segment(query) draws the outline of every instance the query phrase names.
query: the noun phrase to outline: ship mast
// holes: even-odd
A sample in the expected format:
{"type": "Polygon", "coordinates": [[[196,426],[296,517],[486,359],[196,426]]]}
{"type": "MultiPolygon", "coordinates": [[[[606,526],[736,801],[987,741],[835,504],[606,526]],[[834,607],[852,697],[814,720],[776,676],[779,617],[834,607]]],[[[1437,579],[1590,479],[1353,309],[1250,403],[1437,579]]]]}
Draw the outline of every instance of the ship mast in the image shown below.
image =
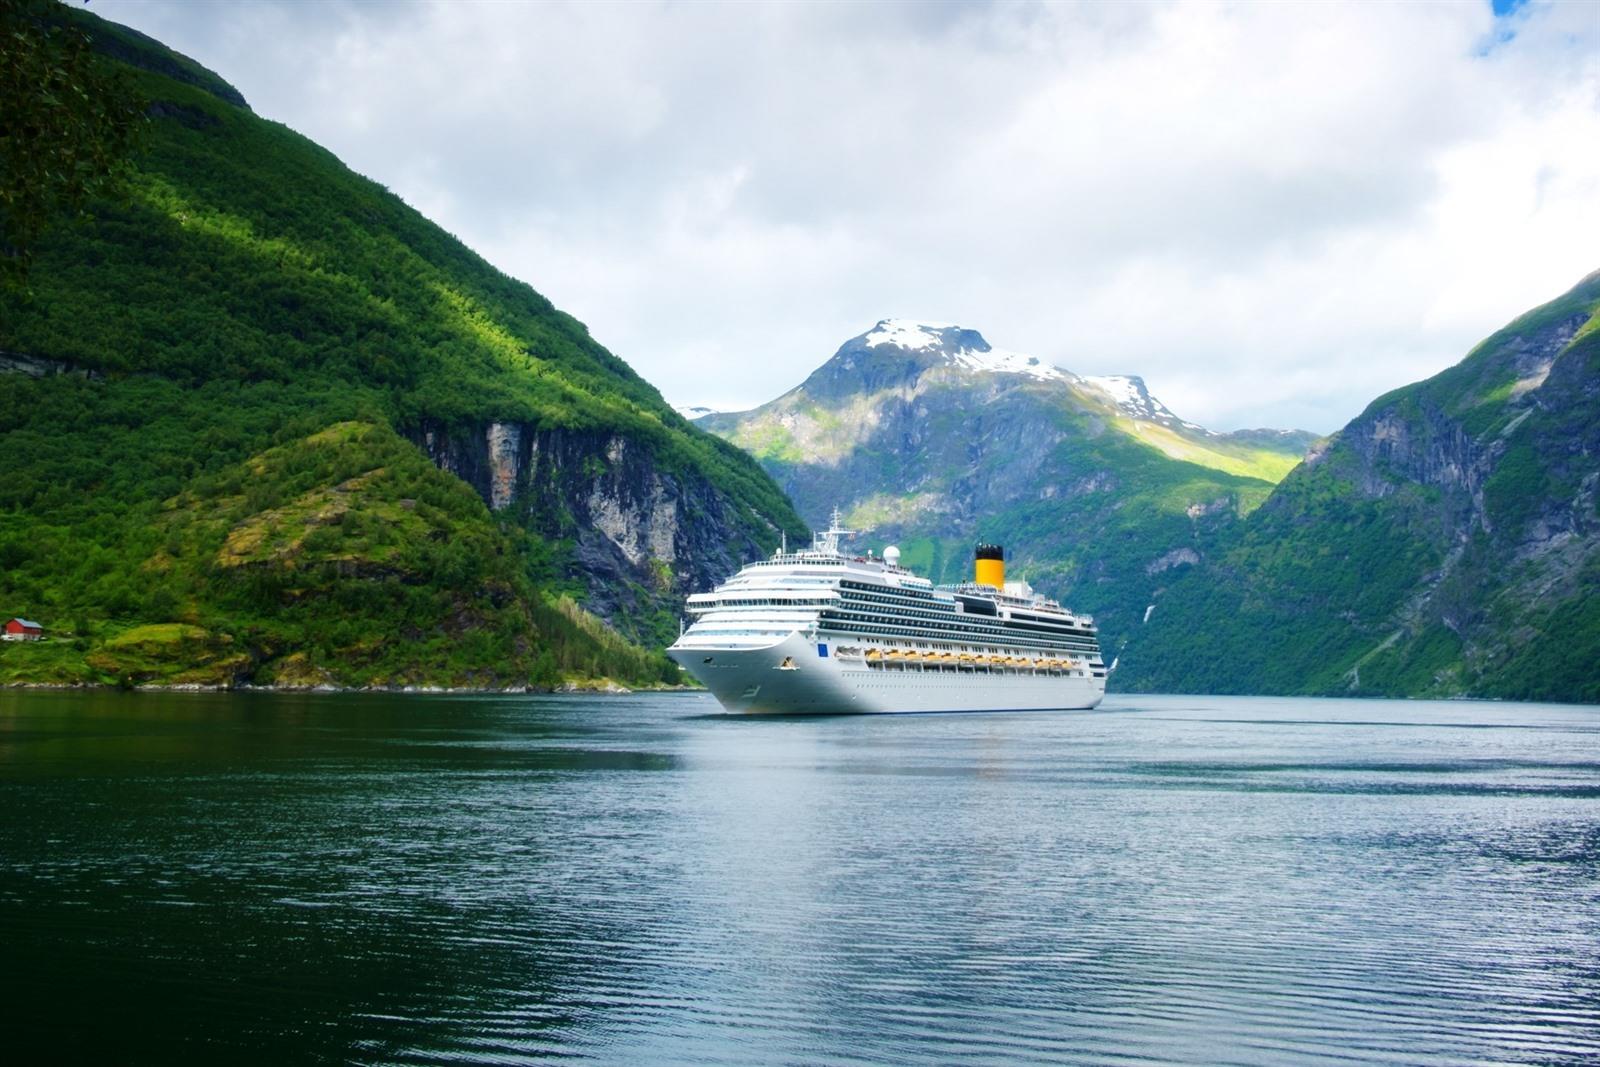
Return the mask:
{"type": "Polygon", "coordinates": [[[857,532],[841,527],[842,516],[836,505],[832,510],[830,525],[828,529],[814,535],[814,550],[825,555],[839,555],[838,545],[840,536],[853,535],[857,532]]]}

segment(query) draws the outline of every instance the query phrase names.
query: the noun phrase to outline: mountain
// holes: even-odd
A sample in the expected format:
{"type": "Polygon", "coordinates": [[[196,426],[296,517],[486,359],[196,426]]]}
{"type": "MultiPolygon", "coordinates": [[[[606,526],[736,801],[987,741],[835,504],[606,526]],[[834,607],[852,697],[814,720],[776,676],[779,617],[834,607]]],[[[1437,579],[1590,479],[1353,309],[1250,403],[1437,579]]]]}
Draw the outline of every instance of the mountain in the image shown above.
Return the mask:
{"type": "Polygon", "coordinates": [[[847,342],[797,388],[752,411],[709,415],[696,422],[754,454],[813,523],[838,505],[850,526],[881,542],[898,542],[905,563],[944,581],[967,576],[974,539],[1006,544],[1014,572],[1099,618],[1110,656],[1135,629],[1153,592],[1208,551],[1211,543],[1263,500],[1315,436],[1293,430],[1216,434],[1180,419],[1153,398],[1138,377],[1082,378],[1029,355],[995,349],[976,331],[946,324],[886,320],[847,342]]]}
{"type": "Polygon", "coordinates": [[[1155,596],[1148,623],[1135,635],[1117,678],[1119,686],[1151,690],[1492,697],[1600,702],[1600,421],[1600,275],[1597,271],[1563,296],[1520,317],[1478,345],[1460,363],[1434,377],[1384,395],[1316,451],[1204,560],[1155,596]]]}
{"type": "Polygon", "coordinates": [[[259,118],[222,78],[143,36],[64,5],[50,15],[83,27],[109,63],[124,64],[148,105],[149,129],[123,198],[94,204],[92,220],[57,224],[37,250],[28,292],[0,291],[0,611],[39,619],[56,640],[0,650],[0,681],[508,685],[607,675],[635,681],[677,675],[661,655],[640,650],[674,633],[682,593],[708,584],[804,528],[774,483],[742,452],[692,427],[626,365],[537,292],[499,272],[391,194],[293,131],[259,118]]]}
{"type": "Polygon", "coordinates": [[[1174,458],[1194,461],[1208,467],[1276,482],[1294,468],[1320,436],[1308,431],[1258,428],[1217,433],[1178,417],[1150,394],[1142,378],[1137,375],[1076,377],[1076,382],[1110,397],[1120,412],[1116,427],[1174,458]]]}

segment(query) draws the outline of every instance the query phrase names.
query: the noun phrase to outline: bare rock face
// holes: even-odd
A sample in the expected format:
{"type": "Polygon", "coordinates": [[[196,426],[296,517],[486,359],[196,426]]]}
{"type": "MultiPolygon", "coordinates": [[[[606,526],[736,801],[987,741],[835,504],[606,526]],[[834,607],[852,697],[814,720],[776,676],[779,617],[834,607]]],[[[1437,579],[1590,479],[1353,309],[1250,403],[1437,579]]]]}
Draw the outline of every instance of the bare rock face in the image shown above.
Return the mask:
{"type": "Polygon", "coordinates": [[[589,516],[595,527],[623,556],[633,568],[676,564],[679,556],[680,509],[678,485],[656,471],[637,472],[630,470],[628,441],[620,436],[613,436],[606,442],[607,476],[597,477],[590,485],[586,501],[589,516]]]}
{"type": "MultiPolygon", "coordinates": [[[[1503,400],[1471,395],[1466,402],[1444,391],[1409,391],[1364,413],[1339,435],[1340,445],[1358,458],[1359,485],[1365,496],[1382,498],[1409,484],[1438,489],[1453,512],[1449,519],[1463,537],[1475,526],[1488,531],[1492,526],[1482,491],[1511,445],[1512,436],[1527,418],[1555,403],[1562,406],[1560,375],[1549,391],[1544,390],[1557,356],[1565,350],[1589,315],[1578,311],[1531,335],[1510,337],[1493,354],[1500,377],[1509,379],[1503,400]],[[1492,405],[1506,407],[1512,417],[1483,430],[1464,416],[1492,405]]],[[[1570,360],[1570,367],[1580,367],[1582,360],[1570,360]]]]}
{"type": "Polygon", "coordinates": [[[77,367],[70,363],[0,350],[0,375],[9,374],[17,374],[35,378],[40,378],[61,375],[75,375],[96,381],[103,380],[103,374],[99,371],[77,367]]]}
{"type": "Polygon", "coordinates": [[[665,469],[647,447],[616,433],[539,429],[518,423],[490,422],[462,428],[428,423],[410,434],[438,466],[470,484],[493,510],[552,541],[570,544],[569,571],[587,586],[586,606],[630,637],[651,638],[651,618],[670,608],[673,613],[687,593],[711,587],[763,552],[750,535],[750,517],[737,515],[724,494],[703,477],[665,469]]]}
{"type": "Polygon", "coordinates": [[[1173,568],[1188,565],[1194,565],[1200,563],[1200,557],[1192,548],[1182,547],[1166,553],[1149,564],[1146,568],[1146,574],[1154,575],[1173,568]]]}
{"type": "Polygon", "coordinates": [[[521,427],[516,424],[493,422],[487,428],[487,446],[490,471],[489,504],[492,510],[499,511],[509,506],[514,498],[520,466],[521,427]]]}

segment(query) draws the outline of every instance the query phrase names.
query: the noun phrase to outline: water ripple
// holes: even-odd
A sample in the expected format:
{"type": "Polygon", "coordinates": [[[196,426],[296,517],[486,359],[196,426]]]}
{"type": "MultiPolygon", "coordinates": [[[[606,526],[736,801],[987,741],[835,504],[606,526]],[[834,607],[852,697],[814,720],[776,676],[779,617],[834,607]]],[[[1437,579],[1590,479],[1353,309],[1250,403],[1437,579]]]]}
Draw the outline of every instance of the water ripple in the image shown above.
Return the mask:
{"type": "Polygon", "coordinates": [[[1582,1063],[1600,1059],[1600,730],[1592,708],[1138,697],[1094,714],[747,721],[720,717],[697,695],[625,698],[131,697],[7,696],[0,725],[0,937],[18,1047],[53,1048],[56,1058],[167,1063],[180,1048],[200,1058],[342,1063],[514,1063],[560,1059],[661,1064],[1093,1063],[1344,1064],[1582,1063]]]}

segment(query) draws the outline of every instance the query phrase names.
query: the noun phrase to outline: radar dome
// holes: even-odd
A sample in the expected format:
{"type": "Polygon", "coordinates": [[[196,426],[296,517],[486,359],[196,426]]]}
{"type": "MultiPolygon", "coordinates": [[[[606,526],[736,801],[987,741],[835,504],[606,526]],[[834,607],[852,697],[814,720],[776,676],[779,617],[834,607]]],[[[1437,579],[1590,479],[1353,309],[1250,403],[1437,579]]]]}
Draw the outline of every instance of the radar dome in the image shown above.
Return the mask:
{"type": "Polygon", "coordinates": [[[899,566],[900,551],[897,546],[892,545],[885,548],[883,554],[883,558],[886,563],[891,566],[899,566]]]}

